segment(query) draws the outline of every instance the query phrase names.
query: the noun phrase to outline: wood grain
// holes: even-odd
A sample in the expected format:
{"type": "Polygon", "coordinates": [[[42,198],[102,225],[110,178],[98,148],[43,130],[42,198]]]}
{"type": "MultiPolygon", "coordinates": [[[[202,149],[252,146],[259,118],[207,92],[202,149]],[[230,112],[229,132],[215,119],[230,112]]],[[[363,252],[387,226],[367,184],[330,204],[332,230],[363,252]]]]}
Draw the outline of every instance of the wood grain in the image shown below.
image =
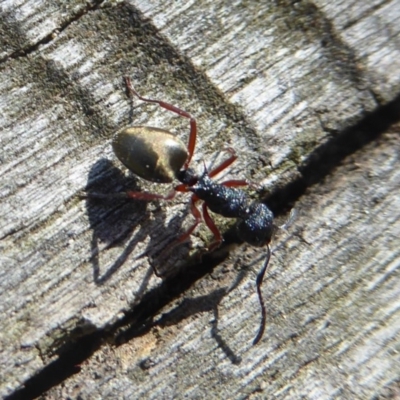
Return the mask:
{"type": "MultiPolygon", "coordinates": [[[[3,319],[0,337],[0,396],[41,395],[51,384],[35,384],[35,375],[50,383],[55,362],[72,351],[77,342],[98,334],[94,356],[87,355],[81,373],[52,388],[48,396],[99,398],[112,397],[178,398],[189,397],[330,398],[339,395],[370,399],[399,379],[399,310],[398,153],[398,126],[381,136],[356,127],[372,114],[378,120],[380,109],[398,101],[400,81],[399,11],[395,1],[375,1],[364,4],[348,0],[334,3],[322,2],[174,2],[154,1],[106,2],[1,2],[0,159],[0,310],[3,319]],[[109,142],[115,132],[130,124],[168,128],[186,141],[188,121],[126,98],[122,77],[129,74],[140,94],[172,102],[196,116],[200,130],[193,166],[219,161],[226,146],[236,147],[240,159],[224,177],[249,178],[270,192],[288,192],[300,182],[306,187],[318,179],[305,179],[304,171],[315,161],[323,169],[321,155],[338,141],[374,141],[350,156],[298,200],[299,217],[290,235],[279,238],[264,291],[268,299],[268,331],[259,347],[251,347],[259,318],[253,278],[265,252],[241,246],[183,295],[152,315],[153,328],[117,347],[108,347],[125,328],[125,317],[150,294],[156,299],[162,281],[152,275],[149,260],[189,222],[186,197],[179,197],[170,204],[82,201],[77,195],[83,190],[114,192],[127,187],[166,192],[170,189],[133,178],[114,158],[109,142]]],[[[203,227],[175,256],[183,265],[197,250],[201,252],[210,236],[203,227]]],[[[284,211],[297,196],[294,192],[278,208],[284,211]]],[[[223,232],[231,226],[231,221],[217,219],[223,232]]],[[[161,267],[177,268],[174,259],[161,267]]],[[[342,162],[333,155],[328,165],[342,162]]]]}

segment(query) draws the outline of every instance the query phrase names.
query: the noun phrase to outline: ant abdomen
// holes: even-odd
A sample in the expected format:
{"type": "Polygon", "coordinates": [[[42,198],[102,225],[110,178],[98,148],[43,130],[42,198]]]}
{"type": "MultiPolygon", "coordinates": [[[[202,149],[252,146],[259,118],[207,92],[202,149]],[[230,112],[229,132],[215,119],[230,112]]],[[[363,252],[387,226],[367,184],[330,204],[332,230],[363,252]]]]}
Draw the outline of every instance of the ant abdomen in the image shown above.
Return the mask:
{"type": "Polygon", "coordinates": [[[177,176],[188,157],[188,152],[186,147],[180,139],[164,129],[144,126],[135,126],[124,129],[115,136],[112,143],[114,153],[118,158],[130,171],[146,180],[159,183],[171,183],[177,176]]]}

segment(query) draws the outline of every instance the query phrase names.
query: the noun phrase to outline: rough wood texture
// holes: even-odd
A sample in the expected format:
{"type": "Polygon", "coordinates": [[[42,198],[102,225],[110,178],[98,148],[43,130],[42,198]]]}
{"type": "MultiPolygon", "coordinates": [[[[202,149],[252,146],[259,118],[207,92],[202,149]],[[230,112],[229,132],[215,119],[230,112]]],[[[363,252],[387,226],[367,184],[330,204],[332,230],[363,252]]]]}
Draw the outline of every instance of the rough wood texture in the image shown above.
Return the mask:
{"type": "Polygon", "coordinates": [[[258,327],[259,307],[254,288],[255,271],[264,255],[253,248],[243,247],[235,252],[208,277],[196,283],[191,290],[166,309],[154,328],[146,335],[137,337],[116,348],[104,346],[82,366],[82,372],[67,381],[65,388],[52,389],[46,398],[75,397],[79,394],[83,398],[102,398],[106,397],[166,399],[181,398],[301,398],[316,399],[341,398],[372,398],[399,378],[400,292],[399,278],[400,234],[398,192],[400,185],[400,125],[394,131],[346,160],[324,183],[315,187],[296,205],[300,213],[292,234],[283,234],[277,244],[264,290],[269,314],[265,338],[259,346],[250,345],[258,327]]]}
{"type": "MultiPolygon", "coordinates": [[[[399,355],[399,216],[398,195],[399,127],[379,137],[381,128],[367,122],[387,118],[378,108],[392,102],[397,106],[400,89],[399,9],[394,1],[288,2],[166,2],[146,1],[123,2],[0,2],[1,71],[0,90],[1,179],[0,188],[0,309],[3,321],[0,336],[0,395],[12,398],[37,396],[55,384],[46,397],[98,398],[117,397],[175,398],[192,397],[316,398],[348,397],[369,398],[393,389],[400,376],[399,355]],[[226,145],[237,148],[240,158],[226,176],[247,177],[275,194],[276,210],[281,212],[312,183],[319,182],[294,205],[301,213],[290,233],[279,237],[264,289],[269,311],[267,332],[260,346],[250,346],[259,323],[259,309],[254,289],[254,276],[266,252],[241,246],[228,257],[207,258],[197,265],[199,271],[162,283],[152,275],[148,257],[157,253],[188,221],[185,195],[168,204],[81,201],[76,195],[84,189],[106,192],[138,187],[150,190],[169,190],[134,179],[115,161],[109,141],[115,132],[130,123],[168,128],[187,139],[188,123],[159,109],[127,101],[121,77],[128,73],[141,94],[170,101],[197,116],[200,136],[193,165],[215,162],[226,145]],[[348,154],[374,138],[372,143],[346,158],[343,166],[336,146],[341,145],[348,154]],[[77,363],[82,363],[82,372],[67,379],[77,363]],[[187,288],[214,265],[214,272],[187,288]],[[331,173],[325,180],[312,166],[331,173]]],[[[200,228],[191,245],[201,250],[210,236],[200,228]]],[[[181,247],[183,264],[191,254],[186,246],[181,247]]],[[[232,221],[217,220],[224,231],[232,221]]]]}

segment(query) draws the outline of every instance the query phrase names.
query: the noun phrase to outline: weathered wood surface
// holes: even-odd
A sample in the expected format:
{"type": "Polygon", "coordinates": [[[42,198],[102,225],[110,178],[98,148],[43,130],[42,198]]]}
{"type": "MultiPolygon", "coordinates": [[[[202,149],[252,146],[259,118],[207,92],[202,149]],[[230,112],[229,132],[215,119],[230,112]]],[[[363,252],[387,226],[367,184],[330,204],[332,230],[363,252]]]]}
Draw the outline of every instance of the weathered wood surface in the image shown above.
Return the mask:
{"type": "MultiPolygon", "coordinates": [[[[124,92],[121,77],[129,73],[141,93],[180,105],[198,118],[199,136],[194,165],[215,160],[214,154],[228,145],[237,148],[240,158],[227,176],[246,177],[273,191],[286,189],[299,182],[305,187],[316,180],[306,167],[326,148],[358,138],[377,136],[379,128],[355,129],[368,113],[395,99],[400,92],[399,8],[395,1],[353,2],[231,2],[168,2],[134,1],[117,5],[105,2],[0,2],[2,43],[0,93],[1,165],[0,209],[1,269],[0,309],[3,317],[0,338],[0,395],[32,395],[49,387],[56,372],[64,379],[54,362],[60,352],[66,372],[79,358],[83,371],[50,390],[48,396],[97,398],[114,397],[180,398],[185,397],[327,398],[351,396],[366,399],[389,389],[400,375],[399,356],[399,215],[398,196],[399,126],[348,158],[343,165],[303,196],[295,206],[301,213],[289,235],[279,237],[263,291],[268,298],[268,328],[260,346],[250,346],[260,319],[253,278],[266,252],[242,246],[175,302],[169,300],[161,311],[154,307],[155,327],[142,318],[147,306],[142,299],[168,298],[168,286],[159,288],[160,280],[153,277],[145,252],[155,253],[188,222],[185,195],[170,204],[96,203],[81,201],[75,195],[85,188],[107,192],[128,186],[159,190],[128,175],[115,160],[109,142],[115,131],[130,123],[169,127],[186,139],[188,122],[135,101],[133,110],[124,92]],[[85,338],[93,341],[94,356],[84,355],[85,338]],[[103,340],[113,343],[122,339],[127,343],[111,348],[103,340]],[[134,331],[144,324],[143,333],[134,331]],[[19,391],[26,383],[29,391],[19,391]]],[[[200,228],[191,245],[201,248],[207,231],[200,228]]]]}
{"type": "Polygon", "coordinates": [[[383,388],[396,399],[396,381],[399,377],[400,291],[399,279],[400,235],[398,192],[400,185],[399,161],[400,157],[399,124],[394,131],[346,160],[324,183],[313,188],[297,205],[300,212],[293,234],[281,237],[276,246],[267,281],[264,286],[269,314],[265,337],[260,346],[251,346],[258,324],[258,302],[254,289],[255,270],[264,255],[253,248],[244,246],[206,278],[196,283],[191,290],[164,310],[164,314],[156,319],[156,327],[146,335],[135,338],[116,348],[104,346],[82,365],[82,371],[67,381],[65,386],[52,389],[46,398],[73,398],[80,394],[82,398],[258,398],[296,399],[367,398],[383,394],[383,388]],[[251,265],[247,272],[240,268],[251,265]]]}

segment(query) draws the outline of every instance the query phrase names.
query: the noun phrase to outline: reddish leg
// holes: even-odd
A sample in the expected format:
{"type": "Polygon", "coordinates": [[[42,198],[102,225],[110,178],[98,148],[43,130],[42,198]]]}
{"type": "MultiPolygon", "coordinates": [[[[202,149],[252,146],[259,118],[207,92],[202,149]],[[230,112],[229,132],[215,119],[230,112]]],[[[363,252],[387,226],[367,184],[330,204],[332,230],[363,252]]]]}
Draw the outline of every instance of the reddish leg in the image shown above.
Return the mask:
{"type": "Polygon", "coordinates": [[[199,200],[196,195],[192,195],[190,202],[190,206],[191,212],[195,219],[195,221],[190,227],[190,228],[183,233],[163,249],[159,256],[161,256],[167,253],[173,249],[174,247],[183,242],[191,235],[197,226],[202,220],[201,214],[199,210],[197,209],[196,204],[199,200]]]}
{"type": "Polygon", "coordinates": [[[235,150],[229,147],[229,148],[224,149],[230,153],[230,157],[221,163],[221,164],[209,171],[209,176],[212,177],[213,177],[218,174],[232,164],[237,158],[237,156],[235,150]]]}
{"type": "Polygon", "coordinates": [[[172,190],[165,196],[157,194],[146,192],[139,192],[127,191],[126,194],[129,199],[141,200],[145,201],[162,200],[168,200],[166,201],[173,199],[177,191],[173,190],[172,190]]]}
{"type": "Polygon", "coordinates": [[[82,198],[105,199],[105,200],[118,199],[132,199],[145,201],[162,200],[170,200],[174,198],[176,191],[172,189],[167,195],[163,196],[164,195],[155,194],[147,192],[137,192],[131,191],[111,193],[103,194],[105,193],[101,193],[89,192],[91,193],[84,192],[78,195],[82,198]]]}
{"type": "Polygon", "coordinates": [[[249,184],[249,182],[245,180],[228,180],[223,182],[220,184],[229,187],[237,187],[248,186],[249,184]]]}
{"type": "Polygon", "coordinates": [[[212,251],[219,247],[222,243],[223,239],[220,232],[213,221],[208,212],[208,209],[206,203],[203,203],[202,210],[203,208],[203,214],[204,220],[207,226],[213,234],[214,236],[214,240],[208,247],[209,250],[212,251]]]}
{"type": "MultiPolygon", "coordinates": [[[[183,184],[178,185],[166,195],[162,195],[148,192],[145,191],[141,192],[130,191],[111,193],[101,193],[89,192],[91,193],[83,192],[78,195],[82,198],[112,199],[122,199],[120,198],[132,199],[142,201],[146,201],[163,200],[167,201],[172,200],[175,196],[177,192],[189,192],[187,185],[183,184]]],[[[248,185],[248,182],[244,180],[230,180],[222,183],[223,185],[231,187],[242,186],[248,185]]],[[[213,230],[210,228],[211,232],[213,230]]],[[[284,229],[284,226],[281,227],[284,229]]]]}
{"type": "Polygon", "coordinates": [[[180,243],[186,240],[193,232],[197,226],[202,220],[201,214],[200,213],[196,206],[196,204],[199,200],[200,199],[196,197],[198,196],[193,195],[191,198],[190,202],[190,206],[191,212],[195,219],[195,221],[189,229],[178,237],[176,240],[176,244],[180,243]]]}
{"type": "Polygon", "coordinates": [[[197,133],[197,127],[195,118],[193,117],[187,112],[171,104],[158,100],[145,98],[138,94],[132,85],[130,78],[126,76],[124,77],[127,89],[130,95],[134,94],[141,100],[143,101],[157,104],[161,107],[177,114],[180,116],[190,119],[190,131],[188,145],[188,157],[184,165],[184,169],[187,169],[190,162],[194,153],[197,133]]]}
{"type": "Polygon", "coordinates": [[[176,186],[175,185],[174,190],[177,192],[182,192],[187,193],[189,192],[188,185],[184,184],[180,184],[176,186]]]}

